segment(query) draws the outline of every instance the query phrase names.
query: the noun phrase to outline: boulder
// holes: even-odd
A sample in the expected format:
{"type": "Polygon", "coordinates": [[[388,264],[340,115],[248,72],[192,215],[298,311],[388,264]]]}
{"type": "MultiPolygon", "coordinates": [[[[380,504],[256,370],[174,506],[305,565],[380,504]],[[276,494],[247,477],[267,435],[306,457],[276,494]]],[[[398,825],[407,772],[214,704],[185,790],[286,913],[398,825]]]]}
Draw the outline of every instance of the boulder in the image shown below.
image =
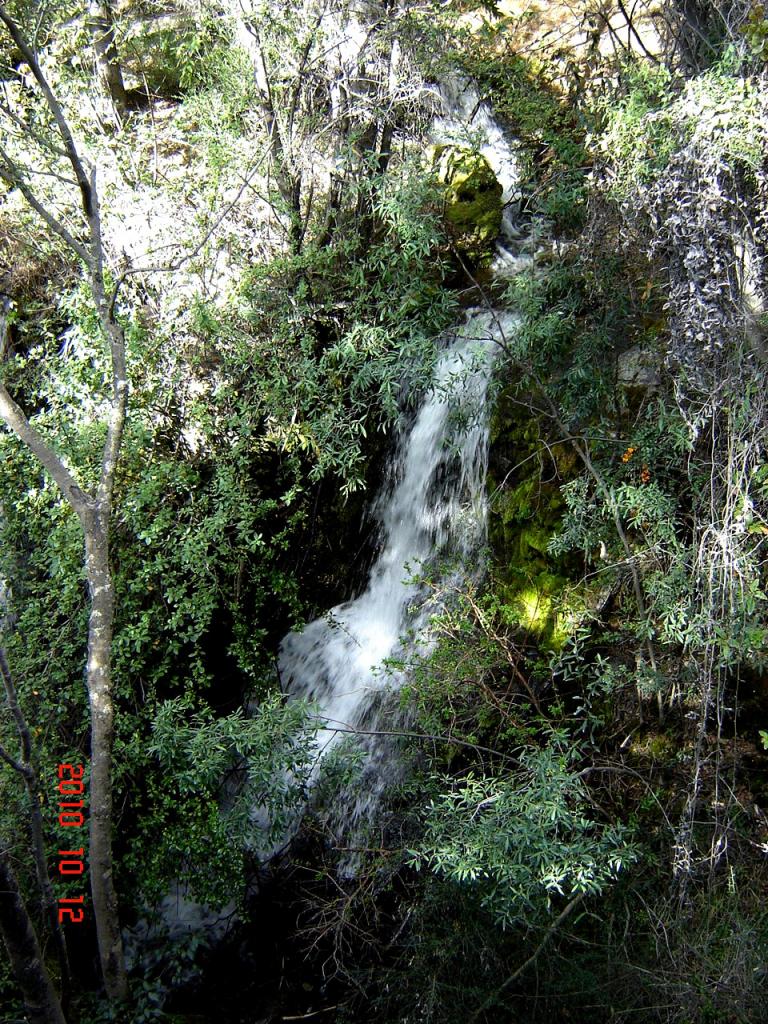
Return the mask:
{"type": "Polygon", "coordinates": [[[659,357],[653,352],[636,346],[624,352],[618,357],[617,372],[617,381],[620,386],[628,390],[649,391],[658,389],[661,384],[659,357]]]}
{"type": "Polygon", "coordinates": [[[501,230],[502,218],[502,187],[485,157],[472,149],[447,144],[431,147],[432,164],[438,179],[445,187],[445,219],[458,251],[473,262],[478,262],[492,251],[493,245],[501,230]]]}

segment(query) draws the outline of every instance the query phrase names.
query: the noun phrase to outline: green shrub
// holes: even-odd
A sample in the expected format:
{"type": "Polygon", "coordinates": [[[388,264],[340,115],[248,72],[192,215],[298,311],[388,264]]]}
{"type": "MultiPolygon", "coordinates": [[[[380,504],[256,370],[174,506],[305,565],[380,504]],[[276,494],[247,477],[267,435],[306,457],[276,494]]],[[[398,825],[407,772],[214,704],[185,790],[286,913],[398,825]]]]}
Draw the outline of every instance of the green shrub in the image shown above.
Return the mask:
{"type": "Polygon", "coordinates": [[[533,927],[563,899],[570,900],[577,896],[598,896],[625,866],[637,859],[639,849],[630,842],[627,831],[618,825],[601,825],[588,816],[586,794],[578,774],[569,765],[569,756],[554,742],[540,749],[526,749],[519,756],[519,769],[513,773],[482,778],[470,774],[458,783],[442,779],[443,791],[432,800],[426,812],[426,831],[423,841],[411,854],[412,863],[474,889],[482,906],[503,926],[533,927]]]}

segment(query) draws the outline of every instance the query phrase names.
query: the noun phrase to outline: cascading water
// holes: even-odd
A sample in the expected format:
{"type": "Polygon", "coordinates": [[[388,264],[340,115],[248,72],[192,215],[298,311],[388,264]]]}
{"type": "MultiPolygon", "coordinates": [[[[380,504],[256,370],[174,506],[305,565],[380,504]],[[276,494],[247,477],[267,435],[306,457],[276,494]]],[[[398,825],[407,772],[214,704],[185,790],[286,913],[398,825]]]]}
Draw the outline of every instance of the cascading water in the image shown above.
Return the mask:
{"type": "Polygon", "coordinates": [[[485,400],[497,344],[516,325],[514,316],[481,311],[471,312],[439,358],[433,385],[412,421],[402,426],[385,485],[373,507],[380,524],[380,553],[371,570],[365,591],[356,599],[340,605],[299,632],[287,634],[281,645],[278,669],[292,696],[312,699],[323,725],[318,737],[316,775],[329,751],[348,733],[364,734],[361,744],[368,754],[361,787],[342,815],[344,830],[354,832],[358,822],[368,819],[396,771],[387,734],[394,730],[386,696],[403,681],[400,672],[381,668],[385,659],[398,659],[415,646],[429,647],[429,618],[437,609],[432,595],[457,577],[477,575],[479,553],[485,538],[486,508],[484,489],[488,448],[488,430],[485,400]],[[437,581],[437,588],[426,587],[421,578],[427,569],[437,581]]]}
{"type": "Polygon", "coordinates": [[[502,188],[502,217],[501,234],[496,243],[496,257],[490,269],[497,278],[513,278],[532,263],[531,245],[535,243],[535,235],[531,230],[531,225],[520,225],[520,211],[522,200],[520,193],[520,162],[515,144],[511,142],[495,117],[490,105],[482,99],[475,83],[457,74],[446,77],[436,90],[442,112],[434,119],[430,132],[430,139],[435,143],[451,144],[472,149],[484,156],[502,188]]]}
{"type": "Polygon", "coordinates": [[[435,142],[467,146],[481,153],[486,159],[502,187],[503,218],[502,231],[505,236],[512,239],[520,239],[522,233],[515,219],[515,200],[519,198],[520,167],[517,153],[495,118],[489,105],[481,99],[476,84],[458,75],[452,75],[444,80],[439,87],[438,93],[442,108],[442,114],[434,120],[430,134],[435,142]]]}
{"type": "MultiPolygon", "coordinates": [[[[481,573],[480,554],[486,535],[485,479],[488,451],[486,396],[498,343],[516,329],[516,315],[485,310],[468,312],[465,324],[455,332],[439,358],[432,387],[414,417],[403,421],[382,489],[372,508],[380,528],[380,550],[361,596],[335,607],[301,631],[288,634],[282,641],[278,660],[281,679],[292,696],[312,700],[320,720],[314,776],[317,780],[329,753],[351,734],[367,756],[359,785],[343,799],[335,798],[335,809],[327,818],[336,835],[356,836],[360,825],[370,820],[387,786],[399,777],[399,762],[392,738],[405,721],[392,697],[404,680],[398,664],[430,649],[430,617],[440,609],[440,594],[481,573]]],[[[520,166],[515,152],[473,83],[454,75],[436,89],[443,112],[432,122],[432,140],[470,147],[484,154],[502,186],[505,209],[495,271],[500,277],[515,273],[532,257],[520,255],[522,233],[514,220],[520,166]]]]}

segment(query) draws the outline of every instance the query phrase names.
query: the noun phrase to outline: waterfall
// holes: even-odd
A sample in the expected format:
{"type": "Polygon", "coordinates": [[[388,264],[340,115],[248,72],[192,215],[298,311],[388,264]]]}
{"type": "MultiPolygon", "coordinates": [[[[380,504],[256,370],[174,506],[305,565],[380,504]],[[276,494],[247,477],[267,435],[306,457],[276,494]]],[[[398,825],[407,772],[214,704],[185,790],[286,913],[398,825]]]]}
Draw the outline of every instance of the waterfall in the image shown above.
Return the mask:
{"type": "MultiPolygon", "coordinates": [[[[280,678],[291,696],[312,701],[320,721],[313,778],[318,780],[330,754],[351,737],[366,754],[362,776],[352,791],[334,799],[334,811],[326,817],[336,835],[356,836],[372,818],[386,788],[400,777],[399,761],[393,736],[406,722],[395,697],[405,678],[400,665],[414,655],[428,653],[431,645],[430,618],[442,608],[441,595],[482,574],[482,550],[486,536],[485,481],[488,453],[487,391],[499,342],[514,331],[519,318],[509,313],[475,309],[447,341],[436,366],[433,383],[414,416],[402,420],[381,489],[371,508],[379,528],[378,553],[362,593],[282,639],[278,660],[280,678]]],[[[472,82],[454,74],[433,91],[440,105],[430,133],[432,141],[468,146],[484,154],[502,186],[503,224],[493,271],[499,277],[512,276],[531,261],[518,244],[524,236],[514,218],[519,180],[519,162],[515,151],[472,82]]]]}
{"type": "Polygon", "coordinates": [[[399,659],[415,647],[429,649],[429,617],[440,608],[434,597],[444,585],[478,575],[486,528],[485,478],[488,452],[488,427],[485,401],[498,341],[515,328],[513,315],[470,310],[464,324],[448,342],[437,363],[433,384],[413,418],[402,423],[383,488],[372,506],[380,527],[379,553],[371,569],[365,589],[357,598],[339,605],[298,632],[289,633],[282,641],[279,656],[279,672],[291,695],[313,700],[322,724],[317,741],[316,776],[329,752],[349,733],[362,732],[361,743],[367,755],[362,787],[340,816],[347,832],[369,819],[387,785],[397,773],[387,734],[394,730],[387,698],[404,681],[398,669],[383,669],[385,659],[399,659]],[[438,586],[429,588],[422,580],[428,570],[438,586]]]}
{"type": "Polygon", "coordinates": [[[455,74],[446,78],[439,86],[438,95],[442,112],[433,123],[430,134],[432,142],[453,144],[475,149],[485,157],[502,187],[503,218],[502,233],[507,239],[518,240],[523,236],[515,219],[516,202],[519,198],[520,162],[515,149],[495,118],[489,104],[481,99],[477,86],[471,81],[455,74]]]}

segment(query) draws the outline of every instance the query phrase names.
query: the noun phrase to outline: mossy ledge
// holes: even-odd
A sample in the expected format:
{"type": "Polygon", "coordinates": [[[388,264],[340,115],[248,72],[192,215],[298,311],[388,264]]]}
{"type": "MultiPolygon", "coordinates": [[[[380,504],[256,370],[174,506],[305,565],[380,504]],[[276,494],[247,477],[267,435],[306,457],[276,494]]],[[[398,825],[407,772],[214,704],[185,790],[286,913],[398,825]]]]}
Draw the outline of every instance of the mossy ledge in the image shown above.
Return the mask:
{"type": "Polygon", "coordinates": [[[497,593],[509,611],[510,622],[518,625],[545,649],[558,650],[568,638],[580,612],[587,606],[584,586],[573,582],[578,572],[572,558],[556,557],[549,553],[549,542],[558,529],[565,509],[560,487],[575,474],[577,457],[568,445],[545,443],[538,420],[507,389],[498,397],[491,424],[491,461],[488,480],[490,502],[489,539],[494,557],[497,593]]]}
{"type": "Polygon", "coordinates": [[[490,254],[494,242],[501,232],[502,216],[502,188],[485,156],[474,150],[454,145],[444,144],[431,147],[429,153],[431,163],[439,182],[445,187],[444,217],[457,252],[477,264],[490,254]]]}

